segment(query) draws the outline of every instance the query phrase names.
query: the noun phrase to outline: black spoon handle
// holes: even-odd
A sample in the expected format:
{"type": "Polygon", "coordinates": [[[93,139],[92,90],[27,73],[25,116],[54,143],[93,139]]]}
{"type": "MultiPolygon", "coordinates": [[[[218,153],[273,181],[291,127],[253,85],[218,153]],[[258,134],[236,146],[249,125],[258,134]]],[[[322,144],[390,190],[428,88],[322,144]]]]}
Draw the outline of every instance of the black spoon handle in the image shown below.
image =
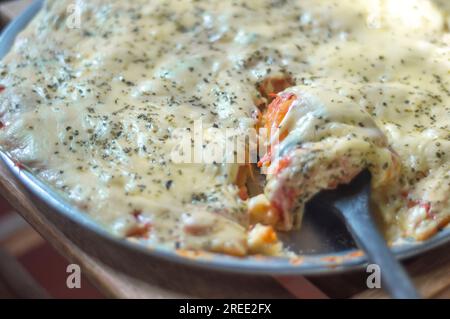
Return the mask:
{"type": "Polygon", "coordinates": [[[377,264],[380,268],[382,285],[394,298],[409,299],[416,299],[421,298],[402,266],[396,259],[388,247],[384,239],[378,230],[373,220],[369,203],[370,195],[370,182],[363,186],[363,190],[352,196],[342,199],[337,200],[334,204],[334,206],[344,218],[347,226],[359,247],[366,253],[370,262],[377,264]]]}

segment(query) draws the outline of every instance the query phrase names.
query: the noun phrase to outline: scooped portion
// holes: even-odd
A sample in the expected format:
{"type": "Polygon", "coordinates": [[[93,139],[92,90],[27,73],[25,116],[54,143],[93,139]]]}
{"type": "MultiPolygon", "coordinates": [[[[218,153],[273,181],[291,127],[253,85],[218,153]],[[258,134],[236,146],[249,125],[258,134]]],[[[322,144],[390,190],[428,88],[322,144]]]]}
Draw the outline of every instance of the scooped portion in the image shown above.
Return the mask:
{"type": "Polygon", "coordinates": [[[300,224],[305,204],[310,198],[321,190],[335,188],[340,184],[348,183],[365,168],[369,168],[373,175],[373,188],[379,188],[399,177],[399,161],[397,156],[390,148],[386,137],[369,114],[348,97],[337,94],[334,90],[323,86],[296,86],[279,93],[267,108],[262,118],[263,125],[267,129],[266,140],[268,151],[258,164],[267,173],[267,183],[265,187],[264,194],[270,204],[265,212],[253,215],[253,219],[274,224],[277,229],[287,231],[300,224]]]}

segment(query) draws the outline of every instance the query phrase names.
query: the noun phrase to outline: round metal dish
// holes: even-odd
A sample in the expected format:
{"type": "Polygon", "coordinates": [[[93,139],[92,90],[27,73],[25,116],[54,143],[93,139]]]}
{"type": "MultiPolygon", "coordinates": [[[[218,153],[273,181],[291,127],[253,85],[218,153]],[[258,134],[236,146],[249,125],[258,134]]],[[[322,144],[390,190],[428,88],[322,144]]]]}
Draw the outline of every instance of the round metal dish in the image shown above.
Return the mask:
{"type": "MultiPolygon", "coordinates": [[[[284,242],[302,256],[298,258],[247,257],[242,258],[206,253],[182,253],[161,248],[147,248],[113,236],[49,187],[27,170],[16,167],[13,162],[6,153],[0,152],[1,163],[9,168],[15,179],[26,187],[33,201],[47,219],[56,226],[70,239],[88,253],[97,257],[111,266],[135,275],[146,276],[157,268],[166,267],[195,267],[248,274],[269,274],[274,275],[297,274],[318,274],[342,272],[358,268],[366,264],[366,259],[358,250],[343,224],[331,214],[315,214],[311,209],[307,210],[301,231],[288,235],[282,235],[284,242]],[[321,216],[328,218],[320,220],[321,216]]],[[[16,36],[38,12],[42,8],[43,0],[38,0],[8,26],[0,38],[0,58],[7,54],[13,43],[16,36]]],[[[437,246],[450,242],[450,228],[447,227],[429,240],[420,243],[410,242],[394,247],[393,250],[398,258],[405,258],[419,255],[437,246]]]]}

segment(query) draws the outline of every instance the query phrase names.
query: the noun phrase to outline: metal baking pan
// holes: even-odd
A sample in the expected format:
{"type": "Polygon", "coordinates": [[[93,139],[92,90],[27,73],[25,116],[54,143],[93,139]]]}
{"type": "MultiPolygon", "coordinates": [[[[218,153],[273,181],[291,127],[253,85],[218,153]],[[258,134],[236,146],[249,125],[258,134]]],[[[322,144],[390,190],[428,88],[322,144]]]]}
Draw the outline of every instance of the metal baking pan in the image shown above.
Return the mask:
{"type": "MultiPolygon", "coordinates": [[[[169,267],[188,268],[204,273],[204,269],[256,275],[261,274],[279,275],[294,274],[311,275],[343,272],[363,267],[367,263],[366,259],[359,251],[341,221],[329,214],[315,214],[307,209],[301,231],[281,236],[286,244],[300,254],[301,258],[248,257],[240,258],[216,254],[202,254],[182,255],[174,251],[161,248],[149,249],[145,247],[114,236],[93,221],[84,213],[63,198],[43,182],[38,179],[28,170],[16,167],[13,160],[4,152],[0,150],[0,162],[9,168],[17,182],[21,183],[29,191],[29,195],[44,217],[58,228],[71,240],[86,252],[98,258],[103,262],[115,268],[140,277],[148,277],[154,275],[157,270],[169,267]],[[321,216],[329,216],[324,220],[321,216]]],[[[43,0],[37,0],[7,27],[0,38],[0,58],[7,54],[13,43],[16,36],[42,8],[43,0]]],[[[425,242],[410,242],[394,247],[393,250],[398,258],[402,259],[419,255],[450,241],[450,228],[447,227],[425,242]]]]}

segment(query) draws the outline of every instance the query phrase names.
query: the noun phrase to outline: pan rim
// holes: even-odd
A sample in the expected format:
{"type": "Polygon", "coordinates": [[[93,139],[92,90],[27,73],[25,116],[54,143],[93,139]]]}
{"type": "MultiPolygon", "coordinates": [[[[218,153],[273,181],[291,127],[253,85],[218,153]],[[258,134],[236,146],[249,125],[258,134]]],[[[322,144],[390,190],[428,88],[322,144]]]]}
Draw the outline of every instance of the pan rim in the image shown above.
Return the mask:
{"type": "MultiPolygon", "coordinates": [[[[94,220],[70,203],[48,185],[35,176],[32,172],[16,166],[12,158],[7,152],[0,150],[0,160],[25,188],[30,191],[45,203],[67,218],[88,230],[125,249],[132,249],[141,254],[162,259],[167,261],[192,267],[244,274],[261,275],[306,275],[335,274],[360,269],[366,265],[367,261],[364,255],[360,255],[358,249],[349,249],[338,253],[326,254],[306,254],[294,259],[275,257],[237,257],[215,254],[202,254],[194,258],[187,258],[181,255],[174,250],[160,247],[149,248],[115,236],[94,220]]],[[[17,35],[34,17],[41,9],[45,0],[35,0],[26,10],[9,24],[3,32],[0,38],[0,58],[4,57],[9,51],[17,35]]],[[[393,247],[393,251],[398,259],[403,259],[419,255],[432,249],[450,242],[450,227],[446,227],[433,237],[423,242],[413,242],[393,247]]]]}

